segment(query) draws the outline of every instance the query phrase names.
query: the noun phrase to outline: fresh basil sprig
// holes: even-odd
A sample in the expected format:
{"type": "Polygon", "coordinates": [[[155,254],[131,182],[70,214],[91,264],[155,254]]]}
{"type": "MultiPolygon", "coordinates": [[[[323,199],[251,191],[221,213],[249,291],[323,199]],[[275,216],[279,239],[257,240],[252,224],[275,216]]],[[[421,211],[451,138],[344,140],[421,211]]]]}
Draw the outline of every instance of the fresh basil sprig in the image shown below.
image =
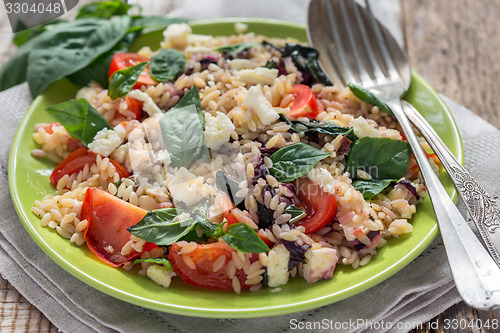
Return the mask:
{"type": "Polygon", "coordinates": [[[124,96],[131,91],[134,85],[135,85],[141,74],[146,68],[150,62],[144,62],[133,66],[120,70],[115,71],[112,75],[109,82],[108,95],[113,99],[119,98],[124,96]]]}
{"type": "Polygon", "coordinates": [[[129,16],[116,16],[109,19],[88,18],[59,24],[36,37],[28,57],[28,63],[27,78],[32,96],[35,96],[42,92],[52,83],[87,66],[97,57],[113,48],[126,34],[130,21],[129,16]]]}
{"type": "Polygon", "coordinates": [[[136,224],[126,229],[131,233],[131,234],[152,243],[162,246],[170,245],[179,240],[193,230],[196,226],[191,219],[180,221],[174,221],[174,218],[181,212],[175,208],[165,208],[148,212],[144,218],[136,224]]]}
{"type": "Polygon", "coordinates": [[[287,206],[284,210],[284,213],[289,214],[291,214],[291,217],[289,221],[290,223],[294,224],[298,222],[303,218],[306,216],[306,211],[303,209],[294,205],[289,205],[291,206],[287,206]]]}
{"type": "Polygon", "coordinates": [[[93,2],[85,5],[81,7],[77,15],[77,18],[97,17],[109,19],[113,16],[120,15],[126,15],[131,6],[124,2],[117,0],[110,0],[112,1],[93,2]]]}
{"type": "Polygon", "coordinates": [[[357,170],[361,170],[370,174],[373,180],[392,180],[401,178],[405,175],[410,161],[411,153],[409,144],[400,140],[395,140],[388,138],[372,138],[366,137],[355,141],[351,146],[351,149],[346,162],[346,171],[350,172],[353,179],[357,179],[357,170]]]}
{"type": "Polygon", "coordinates": [[[396,180],[387,179],[382,180],[357,180],[352,183],[352,186],[357,190],[363,194],[365,200],[369,200],[373,198],[373,197],[381,192],[396,180]]]}
{"type": "Polygon", "coordinates": [[[86,146],[92,142],[97,132],[98,132],[104,128],[111,129],[111,127],[101,114],[84,99],[82,97],[81,99],[65,102],[46,108],[47,112],[56,118],[56,119],[67,131],[70,136],[79,140],[86,146]]]}
{"type": "Polygon", "coordinates": [[[189,168],[197,160],[203,161],[208,163],[210,160],[210,153],[205,140],[204,131],[204,120],[201,108],[199,94],[195,85],[177,104],[161,117],[160,124],[164,145],[170,155],[173,167],[184,167],[189,168]]]}
{"type": "Polygon", "coordinates": [[[228,226],[226,233],[222,237],[223,240],[234,249],[240,251],[240,252],[253,253],[269,252],[270,250],[268,246],[262,240],[253,229],[246,224],[242,223],[236,223],[228,226]]]}
{"type": "Polygon", "coordinates": [[[315,133],[326,134],[335,137],[339,135],[346,135],[352,141],[356,140],[357,138],[353,131],[352,127],[342,127],[330,122],[326,121],[320,121],[313,119],[308,122],[298,121],[290,121],[284,114],[280,114],[280,119],[289,125],[291,130],[298,133],[303,132],[311,132],[315,133]]]}
{"type": "Polygon", "coordinates": [[[330,153],[321,151],[309,145],[299,142],[292,145],[284,147],[280,149],[270,156],[273,163],[270,173],[280,182],[290,182],[304,175],[309,171],[320,161],[330,155],[330,153]]]}
{"type": "Polygon", "coordinates": [[[145,259],[137,259],[134,261],[134,265],[139,263],[142,262],[146,262],[153,263],[161,265],[164,265],[167,271],[171,270],[172,269],[172,265],[170,261],[166,258],[149,258],[145,259]]]}
{"type": "Polygon", "coordinates": [[[354,95],[363,101],[371,105],[377,106],[380,110],[384,112],[389,114],[393,114],[393,113],[386,103],[383,102],[372,93],[369,91],[363,88],[352,83],[349,83],[348,86],[354,95]]]}
{"type": "Polygon", "coordinates": [[[215,49],[215,51],[219,51],[227,55],[234,57],[238,55],[240,53],[258,44],[259,43],[251,42],[247,42],[245,43],[235,44],[231,44],[222,46],[215,49]]]}
{"type": "Polygon", "coordinates": [[[152,77],[158,81],[163,82],[174,81],[182,72],[186,63],[185,57],[183,53],[174,49],[162,49],[159,53],[155,55],[151,58],[150,73],[152,77]]]}

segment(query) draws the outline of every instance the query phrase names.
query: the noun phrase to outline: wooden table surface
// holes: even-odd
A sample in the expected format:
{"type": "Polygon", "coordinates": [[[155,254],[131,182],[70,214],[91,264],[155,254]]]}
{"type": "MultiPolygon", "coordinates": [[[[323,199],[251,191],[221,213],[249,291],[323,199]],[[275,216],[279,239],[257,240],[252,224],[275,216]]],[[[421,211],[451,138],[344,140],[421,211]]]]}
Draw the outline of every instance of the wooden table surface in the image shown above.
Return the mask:
{"type": "MultiPolygon", "coordinates": [[[[407,52],[413,68],[423,76],[435,89],[462,104],[500,129],[500,114],[496,108],[500,101],[500,59],[498,55],[500,45],[500,1],[494,0],[471,1],[467,0],[401,0],[402,14],[402,23],[407,52]]],[[[23,298],[7,281],[0,277],[0,332],[57,332],[57,328],[36,308],[23,298]]],[[[491,330],[480,330],[476,327],[456,330],[445,330],[443,324],[445,319],[457,319],[465,321],[480,319],[484,322],[488,319],[500,319],[500,311],[477,311],[469,307],[462,302],[450,308],[414,332],[491,332],[491,330]]],[[[0,6],[0,66],[15,49],[10,42],[11,34],[4,8],[0,6]]],[[[181,3],[183,0],[167,0],[148,8],[148,12],[157,13],[166,12],[181,3]]],[[[149,6],[153,3],[149,0],[144,0],[149,6]]],[[[80,4],[88,1],[81,0],[80,4]]]]}

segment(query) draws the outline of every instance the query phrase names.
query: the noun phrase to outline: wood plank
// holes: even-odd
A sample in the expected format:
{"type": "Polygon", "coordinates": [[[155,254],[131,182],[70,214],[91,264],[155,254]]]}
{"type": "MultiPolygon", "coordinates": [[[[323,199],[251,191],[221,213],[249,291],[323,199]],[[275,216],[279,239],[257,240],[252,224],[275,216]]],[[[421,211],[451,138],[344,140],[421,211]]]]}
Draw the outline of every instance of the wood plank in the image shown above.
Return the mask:
{"type": "Polygon", "coordinates": [[[500,76],[500,62],[498,58],[498,50],[500,46],[500,3],[496,0],[471,1],[465,0],[448,0],[444,1],[424,0],[403,0],[405,34],[409,58],[412,65],[435,89],[467,107],[471,110],[496,126],[500,129],[500,113],[497,109],[500,93],[500,86],[497,81],[500,76]]]}
{"type": "MultiPolygon", "coordinates": [[[[500,61],[496,60],[500,42],[500,2],[496,0],[470,1],[463,0],[401,0],[404,13],[403,20],[405,29],[404,33],[410,60],[414,68],[428,80],[436,89],[469,108],[500,128],[500,113],[495,109],[500,93],[500,86],[497,82],[500,72],[500,61]]],[[[37,309],[28,302],[5,280],[0,275],[0,332],[57,332],[56,327],[37,309]]],[[[484,324],[487,319],[500,319],[500,311],[476,311],[461,303],[441,314],[429,322],[423,330],[413,330],[418,333],[427,332],[492,332],[484,329],[448,330],[444,328],[445,320],[450,319],[468,320],[480,318],[484,324]]],[[[11,33],[5,11],[0,9],[0,65],[4,63],[15,49],[10,42],[11,33]]],[[[163,13],[173,9],[184,0],[159,1],[153,0],[138,0],[145,9],[145,14],[154,14],[163,13]]],[[[81,5],[90,0],[79,0],[81,5]]]]}
{"type": "Polygon", "coordinates": [[[19,292],[0,276],[0,331],[5,333],[10,332],[29,332],[54,333],[58,332],[57,328],[36,308],[20,295],[19,292]]]}
{"type": "MultiPolygon", "coordinates": [[[[435,1],[431,0],[402,0],[403,7],[405,34],[408,55],[414,69],[422,75],[435,89],[467,107],[500,128],[500,114],[496,108],[500,94],[500,86],[497,82],[500,74],[500,62],[496,56],[500,45],[500,23],[497,18],[500,13],[500,2],[493,0],[476,1],[458,0],[435,1]]],[[[500,319],[500,311],[478,311],[461,302],[434,318],[423,329],[412,332],[491,332],[491,329],[479,329],[479,323],[485,324],[487,320],[500,319]],[[458,324],[459,329],[447,328],[447,323],[458,324]],[[460,323],[464,328],[460,330],[460,323]],[[473,327],[468,326],[475,323],[473,327]]]]}

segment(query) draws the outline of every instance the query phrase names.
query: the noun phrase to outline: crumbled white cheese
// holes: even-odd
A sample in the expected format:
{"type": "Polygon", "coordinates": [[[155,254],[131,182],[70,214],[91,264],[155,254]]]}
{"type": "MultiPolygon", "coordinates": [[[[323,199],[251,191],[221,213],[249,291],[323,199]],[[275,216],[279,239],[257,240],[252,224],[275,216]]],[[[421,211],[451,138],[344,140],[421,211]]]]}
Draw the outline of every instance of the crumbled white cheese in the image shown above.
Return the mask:
{"type": "Polygon", "coordinates": [[[322,279],[331,279],[337,262],[337,251],[331,248],[323,247],[324,248],[314,249],[315,250],[309,249],[305,254],[305,264],[299,264],[299,272],[308,283],[313,283],[318,281],[322,279]]]}
{"type": "Polygon", "coordinates": [[[268,257],[269,262],[267,267],[268,283],[268,287],[277,287],[283,285],[287,283],[289,279],[289,273],[288,268],[290,257],[290,253],[282,243],[276,246],[269,252],[268,257]]]}
{"type": "Polygon", "coordinates": [[[161,162],[164,166],[167,166],[171,164],[171,159],[170,155],[166,149],[162,149],[158,151],[157,156],[157,160],[161,162]]]}
{"type": "Polygon", "coordinates": [[[229,141],[231,133],[235,130],[235,127],[230,119],[223,113],[217,111],[215,117],[207,112],[204,113],[205,125],[205,137],[208,147],[215,150],[219,149],[223,144],[229,141]]]}
{"type": "Polygon", "coordinates": [[[149,278],[157,284],[166,288],[168,288],[171,283],[171,279],[176,275],[174,270],[173,269],[167,270],[165,266],[163,265],[153,265],[149,267],[148,266],[146,274],[149,278]]]}
{"type": "Polygon", "coordinates": [[[163,33],[164,38],[165,46],[169,47],[167,46],[178,48],[183,48],[187,46],[188,42],[188,36],[192,33],[192,29],[188,24],[184,23],[179,24],[173,24],[169,25],[167,29],[163,33]]]}
{"type": "Polygon", "coordinates": [[[181,202],[188,206],[193,205],[197,203],[202,199],[206,184],[204,184],[204,180],[202,176],[198,177],[191,173],[185,168],[181,167],[176,173],[174,177],[167,181],[168,188],[177,207],[176,202],[181,202]]]}
{"type": "Polygon", "coordinates": [[[316,183],[320,186],[323,191],[333,194],[335,194],[335,182],[330,172],[324,168],[317,168],[317,167],[310,170],[307,175],[309,179],[316,183]]]}
{"type": "Polygon", "coordinates": [[[137,89],[134,89],[128,93],[128,97],[129,96],[142,102],[143,102],[143,110],[149,114],[149,116],[153,116],[159,114],[163,114],[163,113],[159,108],[155,102],[153,100],[148,94],[137,89]]]}
{"type": "Polygon", "coordinates": [[[361,116],[360,116],[353,121],[352,125],[355,135],[360,138],[367,137],[376,138],[380,137],[380,134],[378,130],[371,126],[369,124],[366,119],[361,116]]]}
{"type": "Polygon", "coordinates": [[[257,86],[252,86],[248,91],[243,100],[243,105],[254,112],[257,116],[263,125],[268,125],[275,121],[279,118],[279,114],[274,109],[271,104],[262,93],[260,88],[257,86]]]}
{"type": "Polygon", "coordinates": [[[244,23],[238,22],[236,23],[235,24],[235,30],[237,34],[242,34],[248,29],[248,25],[244,23]]]}
{"type": "Polygon", "coordinates": [[[252,65],[252,61],[251,61],[248,59],[232,59],[234,60],[229,60],[226,62],[230,70],[241,70],[248,67],[252,65]]]}
{"type": "Polygon", "coordinates": [[[243,69],[234,73],[239,79],[247,84],[252,85],[260,84],[271,85],[277,77],[279,73],[278,69],[271,69],[263,67],[259,67],[254,69],[243,69]]]}
{"type": "Polygon", "coordinates": [[[98,132],[97,132],[92,141],[88,146],[89,150],[104,156],[108,156],[116,149],[122,144],[125,136],[125,128],[121,125],[117,125],[114,129],[110,129],[104,128],[98,132]]]}

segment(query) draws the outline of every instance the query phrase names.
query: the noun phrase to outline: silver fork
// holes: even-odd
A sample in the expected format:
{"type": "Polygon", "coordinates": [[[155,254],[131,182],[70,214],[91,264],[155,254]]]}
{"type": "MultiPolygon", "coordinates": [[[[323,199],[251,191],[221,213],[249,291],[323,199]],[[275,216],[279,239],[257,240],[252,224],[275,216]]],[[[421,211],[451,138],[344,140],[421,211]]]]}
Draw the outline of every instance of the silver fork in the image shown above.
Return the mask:
{"type": "Polygon", "coordinates": [[[395,48],[393,44],[386,44],[383,31],[373,16],[369,3],[365,0],[366,11],[352,0],[312,0],[309,9],[309,20],[308,24],[310,41],[320,52],[337,61],[327,62],[332,70],[327,73],[337,72],[337,76],[333,79],[344,84],[352,82],[368,90],[388,105],[396,117],[411,147],[425,182],[438,221],[450,266],[458,291],[466,303],[478,309],[492,309],[500,307],[500,270],[476,237],[444,189],[429,163],[409,122],[403,112],[400,98],[407,90],[410,84],[410,67],[405,54],[401,49],[395,48]]]}

